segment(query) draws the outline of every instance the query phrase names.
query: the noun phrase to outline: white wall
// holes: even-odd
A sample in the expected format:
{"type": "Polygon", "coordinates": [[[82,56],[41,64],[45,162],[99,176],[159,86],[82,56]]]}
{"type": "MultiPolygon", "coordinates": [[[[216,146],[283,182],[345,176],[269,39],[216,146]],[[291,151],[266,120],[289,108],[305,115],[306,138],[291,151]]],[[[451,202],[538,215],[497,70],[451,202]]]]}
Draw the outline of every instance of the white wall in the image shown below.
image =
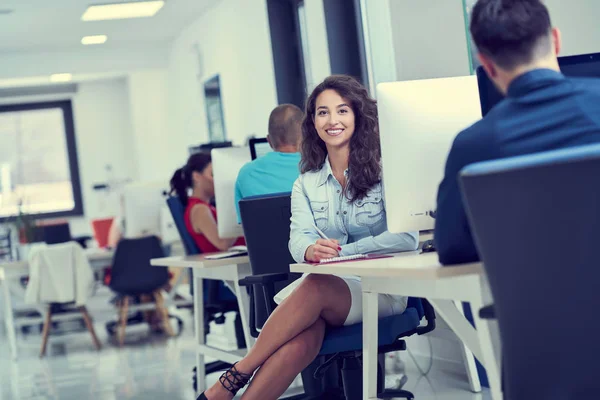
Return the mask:
{"type": "Polygon", "coordinates": [[[598,21],[598,17],[600,14],[600,1],[596,0],[574,0],[570,1],[558,0],[545,0],[545,4],[549,8],[553,24],[562,31],[563,41],[563,48],[561,54],[565,56],[600,52],[600,29],[598,21]]]}
{"type": "Polygon", "coordinates": [[[135,149],[132,131],[131,115],[127,82],[125,78],[93,82],[80,84],[78,93],[73,96],[73,109],[82,193],[83,197],[85,217],[71,219],[71,231],[75,235],[91,232],[90,219],[113,215],[118,212],[118,203],[114,197],[107,197],[104,193],[91,190],[94,184],[106,182],[110,177],[106,170],[107,165],[111,166],[113,180],[137,179],[139,170],[135,157],[131,156],[135,149]]]}
{"type": "Polygon", "coordinates": [[[402,0],[394,0],[390,2],[394,48],[398,80],[407,80],[462,76],[470,74],[463,4],[461,0],[436,0],[424,1],[402,0]]]}
{"type": "Polygon", "coordinates": [[[132,72],[128,77],[128,88],[132,127],[132,140],[134,144],[134,152],[138,176],[141,181],[150,181],[163,180],[167,183],[173,171],[182,164],[186,154],[185,148],[179,148],[172,139],[173,133],[169,126],[167,73],[165,69],[132,72]]]}
{"type": "MultiPolygon", "coordinates": [[[[397,80],[421,79],[467,75],[470,71],[462,0],[432,0],[428,2],[417,2],[409,0],[383,0],[375,4],[367,3],[370,43],[373,50],[372,59],[376,82],[391,80],[394,72],[397,80]],[[396,71],[392,71],[393,66],[392,57],[386,57],[385,51],[393,53],[396,71]],[[382,19],[389,5],[389,20],[382,19]],[[391,34],[387,24],[391,19],[391,34]]],[[[561,55],[573,55],[600,52],[600,31],[596,17],[600,14],[600,2],[596,0],[577,0],[569,2],[561,0],[545,0],[555,26],[561,29],[563,36],[563,47],[561,55]]]]}
{"type": "Polygon", "coordinates": [[[174,42],[169,61],[168,83],[169,91],[169,122],[172,140],[181,148],[206,142],[208,138],[203,91],[203,81],[219,73],[227,138],[237,144],[243,144],[249,135],[265,136],[267,132],[268,115],[277,104],[275,81],[266,4],[264,0],[249,0],[241,2],[236,0],[223,0],[183,31],[174,42]]]}

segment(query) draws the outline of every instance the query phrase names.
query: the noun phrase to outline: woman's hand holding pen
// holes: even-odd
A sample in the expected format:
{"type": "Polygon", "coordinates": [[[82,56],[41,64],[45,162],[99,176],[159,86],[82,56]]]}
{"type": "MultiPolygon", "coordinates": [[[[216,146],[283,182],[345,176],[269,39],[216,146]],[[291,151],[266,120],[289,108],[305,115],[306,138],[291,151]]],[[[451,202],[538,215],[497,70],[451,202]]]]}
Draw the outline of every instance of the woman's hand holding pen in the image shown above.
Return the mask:
{"type": "Polygon", "coordinates": [[[321,230],[313,223],[313,227],[321,238],[317,240],[315,244],[308,247],[305,253],[305,260],[311,262],[319,262],[323,259],[327,259],[337,257],[342,249],[337,240],[328,238],[325,233],[321,230]]]}
{"type": "Polygon", "coordinates": [[[338,241],[334,239],[318,239],[315,244],[308,247],[305,254],[305,260],[311,262],[318,262],[323,259],[327,259],[337,257],[341,248],[338,241]]]}

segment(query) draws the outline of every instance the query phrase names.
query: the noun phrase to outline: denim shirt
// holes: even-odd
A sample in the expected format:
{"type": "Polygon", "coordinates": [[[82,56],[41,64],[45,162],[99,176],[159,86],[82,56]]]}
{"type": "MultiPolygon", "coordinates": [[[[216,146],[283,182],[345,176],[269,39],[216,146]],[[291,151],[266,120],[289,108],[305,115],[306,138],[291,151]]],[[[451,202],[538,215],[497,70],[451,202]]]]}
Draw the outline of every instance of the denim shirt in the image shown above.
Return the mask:
{"type": "Polygon", "coordinates": [[[303,173],[296,181],[292,190],[291,205],[291,227],[289,247],[292,256],[297,263],[305,262],[304,256],[308,247],[314,244],[320,237],[312,225],[314,224],[330,238],[338,240],[342,249],[339,256],[345,256],[357,254],[388,253],[417,250],[418,244],[418,232],[402,233],[395,234],[387,231],[386,213],[382,183],[378,183],[368,191],[367,196],[362,199],[351,202],[343,194],[342,187],[333,174],[327,157],[321,171],[303,173]]]}

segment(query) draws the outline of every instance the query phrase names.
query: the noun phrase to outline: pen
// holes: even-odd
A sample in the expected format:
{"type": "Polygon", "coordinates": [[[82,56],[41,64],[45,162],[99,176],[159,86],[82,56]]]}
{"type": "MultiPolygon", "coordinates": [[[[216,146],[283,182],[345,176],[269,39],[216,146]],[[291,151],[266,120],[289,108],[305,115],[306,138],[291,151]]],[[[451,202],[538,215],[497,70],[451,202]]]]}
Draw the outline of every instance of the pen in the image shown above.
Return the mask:
{"type": "MultiPolygon", "coordinates": [[[[315,229],[321,238],[327,240],[331,241],[331,239],[326,236],[324,232],[323,232],[313,223],[312,225],[315,229]]],[[[338,245],[338,250],[341,250],[341,246],[338,245]]]]}

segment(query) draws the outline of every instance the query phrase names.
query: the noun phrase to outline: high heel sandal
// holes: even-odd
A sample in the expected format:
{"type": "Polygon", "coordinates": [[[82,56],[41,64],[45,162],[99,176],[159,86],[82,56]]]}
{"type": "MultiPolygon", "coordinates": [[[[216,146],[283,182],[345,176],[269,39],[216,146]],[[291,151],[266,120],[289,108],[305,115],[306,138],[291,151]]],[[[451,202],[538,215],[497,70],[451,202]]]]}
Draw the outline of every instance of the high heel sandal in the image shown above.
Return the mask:
{"type": "MultiPolygon", "coordinates": [[[[252,376],[251,374],[245,374],[240,372],[236,369],[235,364],[220,376],[219,381],[224,388],[235,396],[239,390],[246,386],[250,380],[252,376]]],[[[209,400],[203,392],[196,400],[209,400]]]]}

